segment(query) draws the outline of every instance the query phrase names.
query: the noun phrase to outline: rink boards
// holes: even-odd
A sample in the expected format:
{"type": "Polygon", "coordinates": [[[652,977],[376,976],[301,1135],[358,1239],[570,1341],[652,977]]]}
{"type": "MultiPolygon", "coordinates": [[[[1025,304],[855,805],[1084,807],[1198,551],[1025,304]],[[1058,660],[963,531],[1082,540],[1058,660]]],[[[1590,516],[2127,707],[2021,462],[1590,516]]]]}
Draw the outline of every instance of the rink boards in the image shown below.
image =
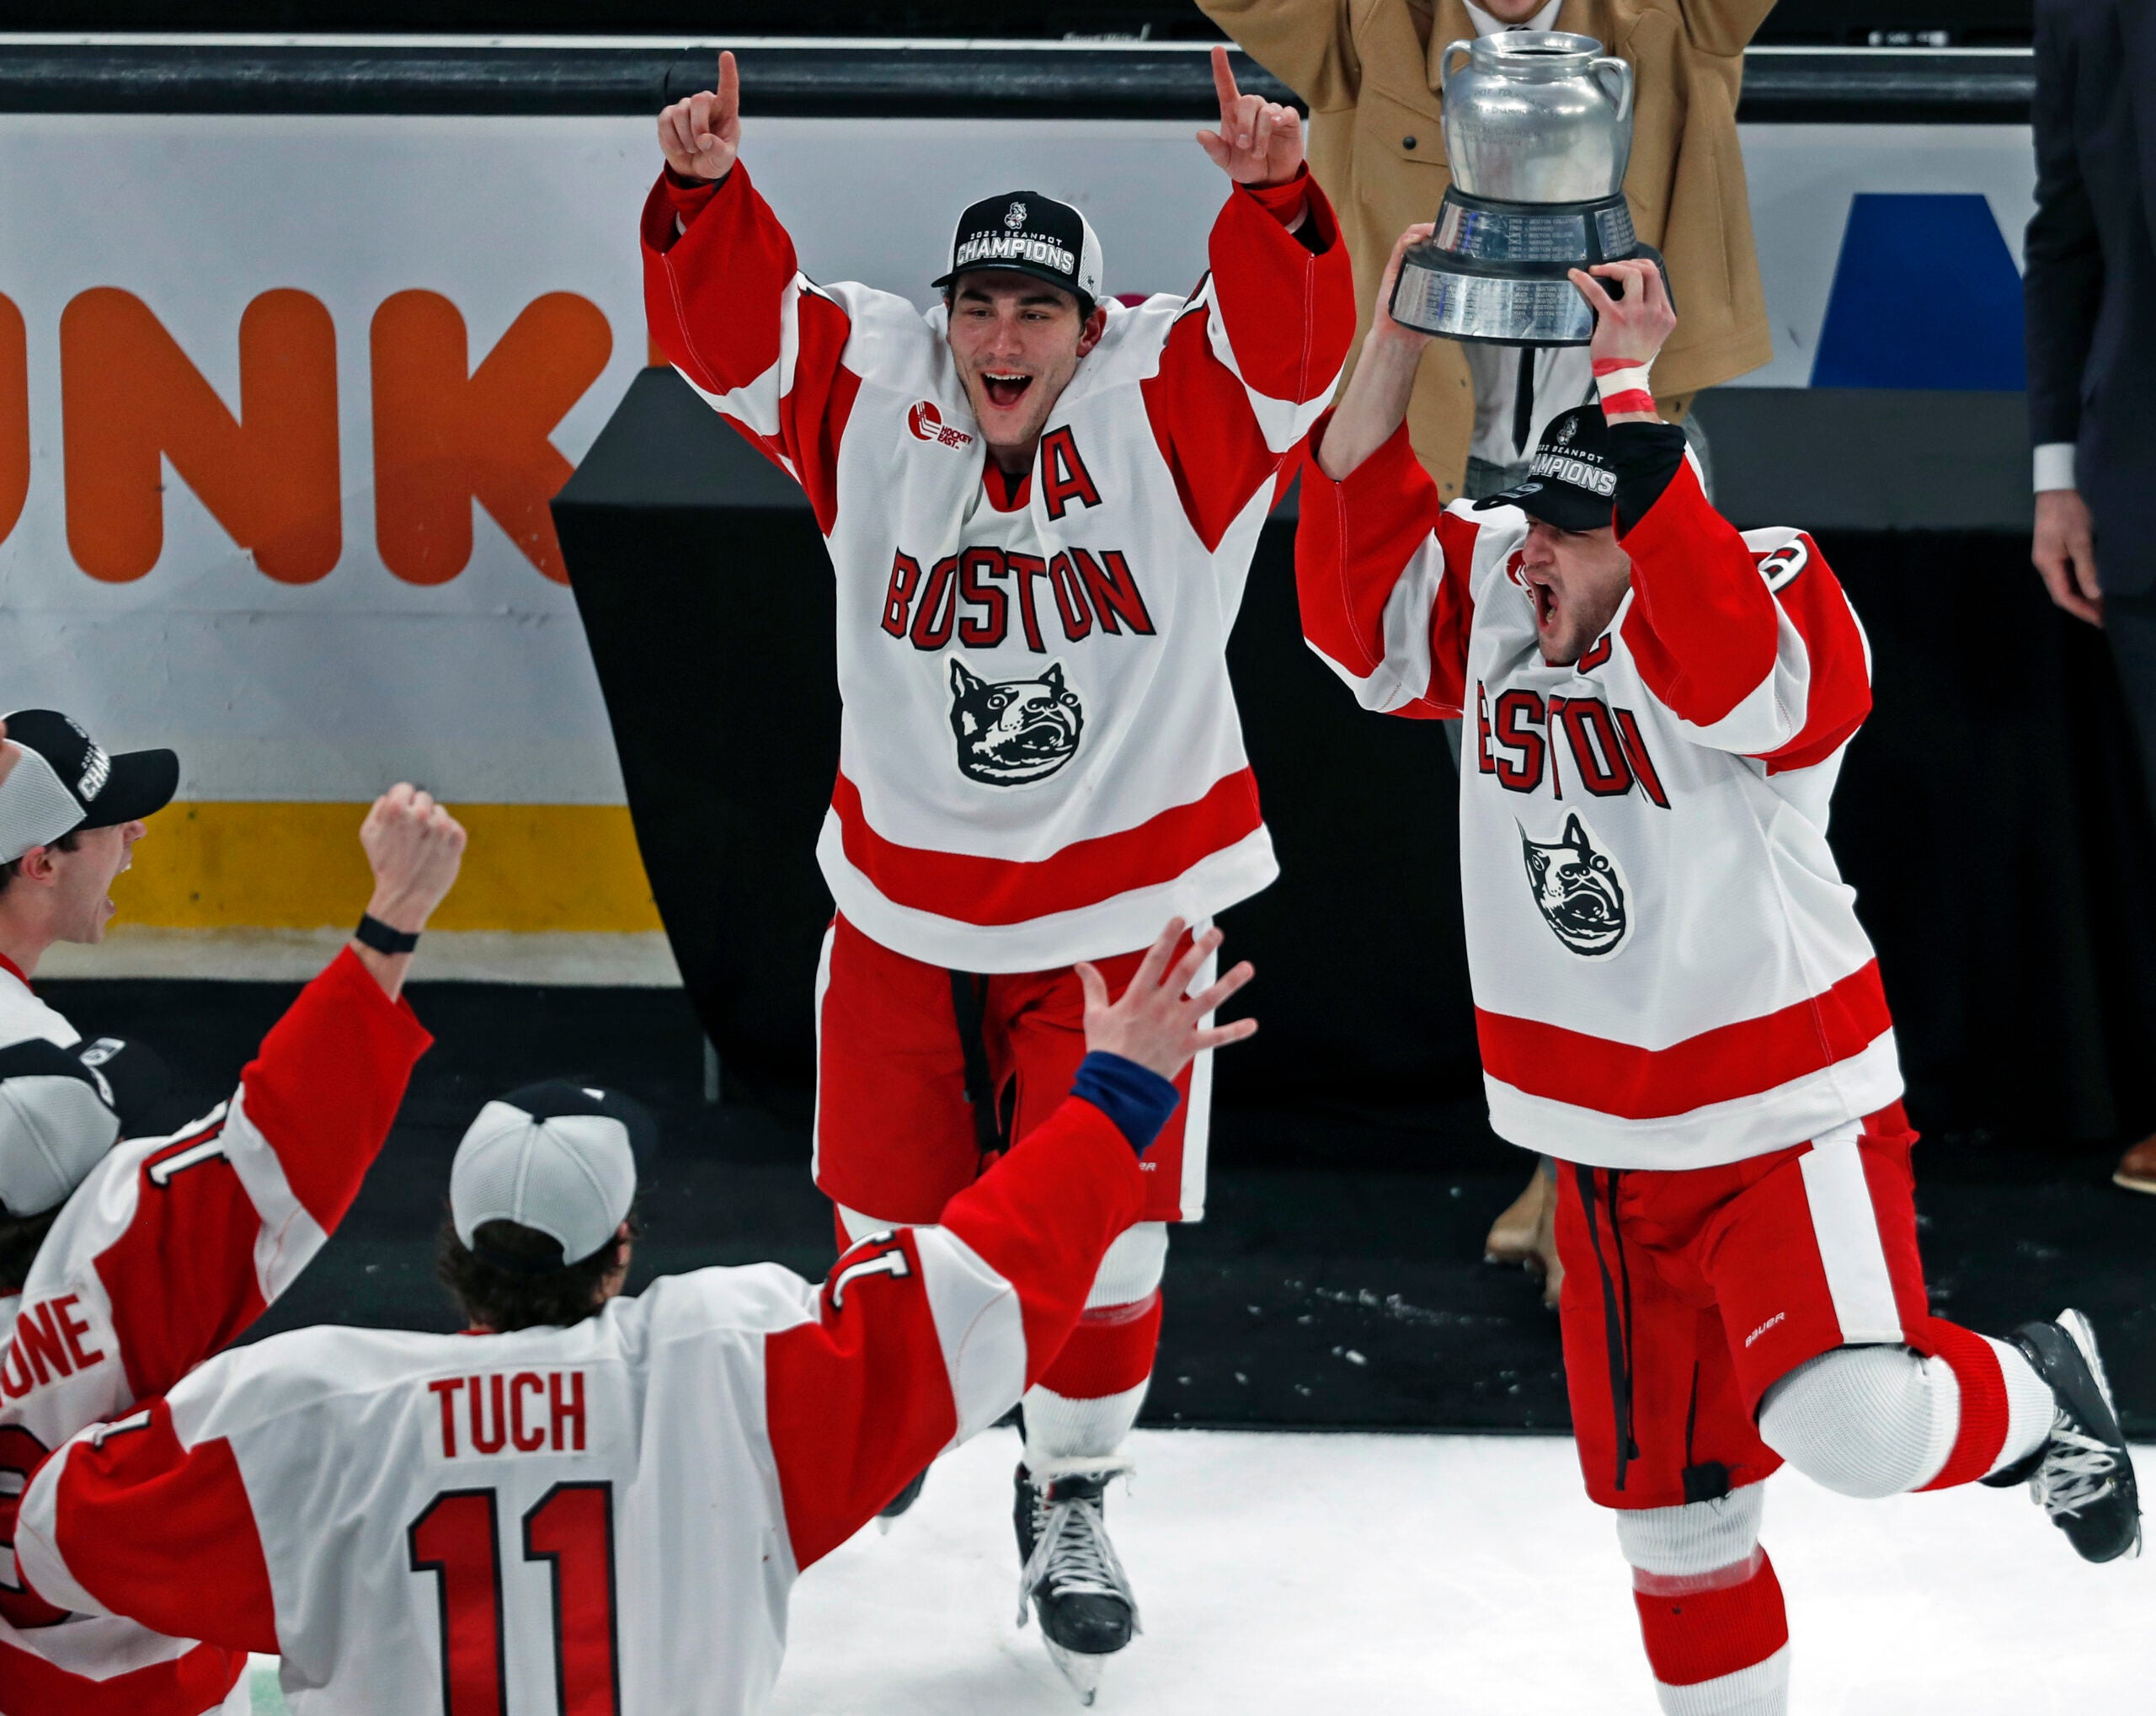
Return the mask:
{"type": "MultiPolygon", "coordinates": [[[[488,819],[486,856],[449,909],[463,931],[653,932],[658,922],[636,859],[611,741],[545,506],[648,357],[633,223],[655,168],[649,120],[640,116],[11,114],[0,143],[0,643],[8,703],[79,710],[110,743],[173,743],[183,754],[186,825],[120,897],[134,924],[309,928],[350,914],[351,807],[392,778],[411,777],[488,819]],[[559,878],[565,849],[602,855],[574,887],[559,878]]],[[[1863,373],[1924,339],[1905,307],[1925,303],[1934,269],[1940,302],[2004,302],[2031,204],[2031,141],[2025,126],[1748,125],[1742,135],[1776,359],[1745,384],[2001,388],[2006,345],[1985,323],[1914,379],[1863,373]],[[1851,255],[1845,234],[1892,254],[1851,255]]],[[[1186,291],[1198,277],[1219,185],[1182,120],[757,119],[750,88],[748,163],[817,276],[873,281],[926,302],[956,207],[1015,184],[1081,202],[1101,233],[1115,291],[1186,291]]]]}

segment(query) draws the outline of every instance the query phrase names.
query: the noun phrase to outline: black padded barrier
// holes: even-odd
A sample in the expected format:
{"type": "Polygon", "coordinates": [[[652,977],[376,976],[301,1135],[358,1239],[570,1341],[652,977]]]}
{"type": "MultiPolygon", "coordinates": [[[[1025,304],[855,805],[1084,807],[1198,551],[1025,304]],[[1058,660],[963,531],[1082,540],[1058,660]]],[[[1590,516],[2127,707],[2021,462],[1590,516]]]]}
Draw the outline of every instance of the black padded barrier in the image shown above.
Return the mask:
{"type": "MultiPolygon", "coordinates": [[[[419,38],[221,41],[216,39],[71,40],[0,35],[0,111],[303,114],[648,114],[677,97],[709,86],[718,41],[565,42],[559,39],[430,41],[419,38]]],[[[739,45],[743,75],[760,114],[771,116],[1077,119],[1205,118],[1216,111],[1204,44],[947,44],[758,40],[739,45]]],[[[1747,53],[1740,120],[1793,123],[2026,123],[2033,87],[2033,58],[2024,50],[1891,51],[1766,46],[1747,53]]],[[[1288,101],[1291,94],[1238,51],[1232,55],[1241,88],[1288,101]]]]}

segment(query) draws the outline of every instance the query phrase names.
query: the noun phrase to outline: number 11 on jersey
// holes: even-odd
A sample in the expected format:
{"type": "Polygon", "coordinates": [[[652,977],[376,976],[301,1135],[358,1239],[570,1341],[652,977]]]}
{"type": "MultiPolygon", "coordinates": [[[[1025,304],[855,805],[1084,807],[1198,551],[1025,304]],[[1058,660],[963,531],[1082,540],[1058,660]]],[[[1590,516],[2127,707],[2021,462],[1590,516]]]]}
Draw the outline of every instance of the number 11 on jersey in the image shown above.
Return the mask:
{"type": "MultiPolygon", "coordinates": [[[[620,1706],[615,1602],[611,1483],[595,1481],[559,1483],[522,1516],[522,1558],[549,1564],[552,1579],[553,1674],[558,1716],[617,1716],[620,1706]]],[[[410,1569],[435,1576],[440,1628],[444,1716],[507,1716],[504,1593],[496,1491],[489,1487],[441,1491],[411,1523],[407,1532],[410,1569]]]]}

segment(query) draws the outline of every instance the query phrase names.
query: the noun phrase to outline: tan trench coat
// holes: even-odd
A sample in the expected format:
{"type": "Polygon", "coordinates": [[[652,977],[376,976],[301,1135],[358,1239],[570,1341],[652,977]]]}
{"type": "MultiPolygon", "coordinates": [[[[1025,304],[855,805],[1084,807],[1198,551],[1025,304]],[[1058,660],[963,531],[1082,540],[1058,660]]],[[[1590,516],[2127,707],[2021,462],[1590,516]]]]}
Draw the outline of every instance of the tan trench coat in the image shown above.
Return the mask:
{"type": "MultiPolygon", "coordinates": [[[[1565,0],[1554,27],[1595,37],[1634,66],[1636,91],[1634,139],[1625,187],[1641,239],[1662,251],[1679,313],[1678,326],[1653,367],[1654,388],[1666,415],[1681,415],[1694,393],[1765,364],[1772,355],[1735,119],[1744,49],[1772,0],[1565,0]]],[[[1441,128],[1437,60],[1448,43],[1476,35],[1462,0],[1198,0],[1202,10],[1308,104],[1310,166],[1338,207],[1354,268],[1362,328],[1366,332],[1376,287],[1397,235],[1412,222],[1433,220],[1449,179],[1441,128]]],[[[1415,450],[1449,500],[1460,492],[1473,427],[1472,390],[1463,347],[1441,339],[1423,359],[1408,418],[1415,450]]]]}

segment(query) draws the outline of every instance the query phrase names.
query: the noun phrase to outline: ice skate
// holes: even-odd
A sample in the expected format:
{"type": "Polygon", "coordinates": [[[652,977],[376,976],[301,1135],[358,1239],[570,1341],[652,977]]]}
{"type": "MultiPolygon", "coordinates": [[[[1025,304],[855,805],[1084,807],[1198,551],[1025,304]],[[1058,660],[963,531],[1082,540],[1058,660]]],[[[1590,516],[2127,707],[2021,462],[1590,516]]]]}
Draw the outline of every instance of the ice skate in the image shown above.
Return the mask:
{"type": "Polygon", "coordinates": [[[1030,1610],[1038,1613],[1049,1655],[1086,1706],[1092,1704],[1107,1658],[1126,1646],[1133,1634],[1142,1630],[1129,1583],[1104,1526],[1103,1494],[1109,1478],[1134,1469],[1129,1460],[1110,1457],[1054,1460],[1032,1473],[1022,1462],[1017,1469],[1014,1520],[1022,1564],[1018,1622],[1024,1627],[1030,1610]]]}
{"type": "Polygon", "coordinates": [[[888,1534],[895,1521],[906,1513],[917,1500],[924,1487],[928,1468],[924,1467],[878,1514],[876,1519],[878,1533],[888,1534]]]}
{"type": "Polygon", "coordinates": [[[2014,1339],[2057,1398],[2057,1415],[2047,1443],[2026,1458],[1982,1480],[1996,1488],[2026,1482],[2032,1496],[2085,1560],[2099,1563],[2138,1555],[2142,1538],[2135,1474],[2092,1329],[2083,1314],[2069,1308],[2052,1322],[2031,1323],[2015,1331],[2014,1339]]]}

